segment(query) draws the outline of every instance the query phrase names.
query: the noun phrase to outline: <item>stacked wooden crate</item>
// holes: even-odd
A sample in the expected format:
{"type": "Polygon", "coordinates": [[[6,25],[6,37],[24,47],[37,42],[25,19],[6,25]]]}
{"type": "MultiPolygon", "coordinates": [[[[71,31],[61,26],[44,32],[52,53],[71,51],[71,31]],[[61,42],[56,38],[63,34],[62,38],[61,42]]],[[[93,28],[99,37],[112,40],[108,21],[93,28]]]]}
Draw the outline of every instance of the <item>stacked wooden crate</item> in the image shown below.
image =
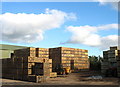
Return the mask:
{"type": "Polygon", "coordinates": [[[103,59],[103,63],[101,63],[101,71],[104,75],[106,72],[106,71],[109,67],[109,62],[104,60],[103,59]]]}
{"type": "Polygon", "coordinates": [[[4,59],[3,59],[2,63],[3,61],[3,77],[10,78],[10,79],[25,80],[29,80],[29,79],[31,75],[36,75],[34,76],[38,79],[39,78],[43,78],[41,77],[37,77],[37,75],[41,75],[44,76],[44,79],[48,77],[50,77],[50,72],[52,72],[52,59],[49,59],[49,50],[44,48],[34,48],[28,47],[30,48],[19,49],[14,51],[14,56],[12,58],[4,59]],[[9,69],[9,73],[8,71],[9,69]],[[39,68],[40,67],[42,68],[39,68]]]}
{"type": "Polygon", "coordinates": [[[0,59],[2,63],[2,77],[5,77],[7,73],[7,63],[6,65],[7,61],[6,59],[0,59]]]}
{"type": "Polygon", "coordinates": [[[88,69],[89,68],[88,55],[88,51],[86,50],[81,49],[69,48],[63,48],[62,46],[61,50],[62,54],[61,60],[62,58],[62,63],[64,66],[64,68],[69,68],[69,67],[74,70],[75,69],[88,69]]]}
{"type": "Polygon", "coordinates": [[[57,47],[59,48],[50,48],[49,51],[50,52],[49,57],[50,58],[53,60],[53,68],[54,70],[56,66],[60,64],[62,64],[63,68],[70,68],[74,70],[75,69],[89,69],[88,53],[88,50],[79,49],[71,48],[61,47],[57,47]]]}
{"type": "Polygon", "coordinates": [[[49,68],[51,74],[52,71],[52,59],[49,59],[49,68]]]}
{"type": "Polygon", "coordinates": [[[110,50],[104,51],[103,52],[103,61],[101,65],[101,69],[103,70],[101,70],[103,74],[106,74],[107,71],[105,70],[108,70],[112,67],[117,67],[118,76],[120,77],[120,52],[118,47],[116,46],[112,47],[110,47],[110,50]]]}
{"type": "Polygon", "coordinates": [[[49,64],[50,76],[51,78],[56,77],[57,77],[57,73],[56,72],[52,72],[52,59],[49,59],[49,64]]]}
{"type": "Polygon", "coordinates": [[[49,54],[49,49],[41,48],[36,48],[36,57],[45,58],[49,59],[48,58],[49,54]]]}
{"type": "Polygon", "coordinates": [[[45,78],[45,76],[48,77],[50,76],[50,69],[51,63],[49,57],[49,49],[41,48],[36,48],[37,55],[36,53],[36,55],[37,57],[42,59],[42,62],[40,63],[36,63],[35,66],[40,66],[38,67],[38,71],[36,72],[42,71],[40,73],[42,76],[43,74],[45,78]],[[39,68],[41,65],[42,67],[39,69],[39,68]],[[38,64],[39,65],[37,65],[37,64],[38,64]]]}
{"type": "Polygon", "coordinates": [[[20,57],[16,57],[14,60],[14,69],[13,67],[14,75],[14,79],[18,79],[22,80],[22,76],[23,68],[23,59],[20,57]]]}
{"type": "Polygon", "coordinates": [[[14,74],[14,79],[23,80],[27,80],[28,70],[27,63],[28,65],[27,59],[27,55],[28,57],[30,55],[28,47],[27,49],[23,49],[15,50],[14,53],[14,66],[15,66],[14,70],[15,76],[14,74]]]}
{"type": "Polygon", "coordinates": [[[101,64],[101,71],[104,75],[106,72],[106,71],[109,67],[108,55],[108,51],[103,51],[103,55],[104,59],[101,64]]]}
{"type": "Polygon", "coordinates": [[[51,72],[50,75],[51,78],[53,78],[57,77],[57,73],[55,72],[51,72]]]}
{"type": "Polygon", "coordinates": [[[25,49],[22,49],[18,51],[18,55],[16,51],[15,50],[15,55],[21,57],[23,59],[23,63],[22,61],[21,64],[23,68],[22,69],[18,69],[19,71],[21,70],[23,71],[21,73],[19,73],[18,74],[20,77],[21,75],[22,80],[28,80],[29,75],[37,75],[35,72],[38,72],[42,73],[45,69],[45,67],[44,67],[41,69],[40,70],[38,69],[36,70],[35,68],[35,71],[34,70],[36,62],[37,63],[41,63],[45,64],[49,59],[48,58],[48,51],[46,49],[42,48],[29,48],[25,49]],[[45,50],[46,53],[44,53],[45,50]],[[20,52],[20,56],[19,54],[20,52]],[[21,74],[22,73],[22,77],[21,74]]]}
{"type": "Polygon", "coordinates": [[[28,79],[28,75],[31,74],[31,68],[29,63],[28,56],[34,57],[32,56],[36,57],[34,55],[36,54],[32,52],[34,51],[35,52],[33,49],[34,48],[26,48],[24,49],[19,49],[14,51],[14,58],[15,62],[14,60],[15,68],[15,73],[16,71],[15,78],[13,79],[23,80],[27,80],[28,79]]]}
{"type": "Polygon", "coordinates": [[[44,82],[46,81],[46,77],[44,76],[31,75],[28,76],[28,81],[33,82],[39,83],[44,82]]]}
{"type": "Polygon", "coordinates": [[[34,74],[37,75],[41,75],[48,76],[49,78],[50,75],[49,64],[44,62],[45,63],[41,63],[37,62],[39,63],[35,63],[34,70],[34,74]]]}
{"type": "Polygon", "coordinates": [[[55,71],[55,69],[60,63],[61,65],[61,48],[49,48],[49,58],[52,59],[52,70],[55,71]]]}
{"type": "Polygon", "coordinates": [[[13,69],[14,65],[13,64],[13,60],[9,58],[4,59],[0,60],[2,61],[2,77],[12,79],[14,78],[14,73],[12,69],[13,69]]]}
{"type": "Polygon", "coordinates": [[[120,77],[120,50],[118,50],[117,63],[117,67],[118,77],[120,77]]]}

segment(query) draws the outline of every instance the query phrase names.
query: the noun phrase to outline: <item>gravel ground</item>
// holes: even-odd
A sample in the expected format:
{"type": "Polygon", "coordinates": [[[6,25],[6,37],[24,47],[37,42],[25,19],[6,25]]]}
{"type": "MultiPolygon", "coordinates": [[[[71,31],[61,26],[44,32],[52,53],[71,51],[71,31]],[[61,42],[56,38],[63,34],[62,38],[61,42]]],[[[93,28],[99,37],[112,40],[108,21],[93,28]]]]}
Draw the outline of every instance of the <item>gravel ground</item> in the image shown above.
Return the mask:
{"type": "Polygon", "coordinates": [[[37,83],[24,81],[14,80],[6,79],[2,79],[2,87],[9,87],[7,86],[12,87],[51,87],[49,86],[54,87],[52,86],[56,87],[60,87],[63,86],[67,87],[67,86],[71,87],[69,86],[78,87],[120,87],[119,85],[118,78],[110,77],[104,77],[101,79],[91,79],[87,77],[91,76],[95,75],[94,76],[98,75],[102,75],[100,73],[96,72],[81,72],[79,73],[72,73],[68,75],[66,76],[68,77],[63,77],[51,78],[47,79],[47,81],[43,83],[37,83]]]}

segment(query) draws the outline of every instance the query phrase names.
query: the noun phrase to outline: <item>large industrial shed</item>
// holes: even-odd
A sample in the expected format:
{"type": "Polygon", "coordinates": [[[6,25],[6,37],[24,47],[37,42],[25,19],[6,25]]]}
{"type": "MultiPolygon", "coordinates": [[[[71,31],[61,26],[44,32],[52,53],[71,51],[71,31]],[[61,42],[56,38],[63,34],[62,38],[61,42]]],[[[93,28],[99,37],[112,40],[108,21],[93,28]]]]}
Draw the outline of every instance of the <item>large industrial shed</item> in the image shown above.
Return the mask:
{"type": "Polygon", "coordinates": [[[0,59],[5,58],[11,58],[11,53],[15,52],[13,51],[19,49],[28,48],[24,46],[20,46],[12,45],[0,44],[0,59]]]}

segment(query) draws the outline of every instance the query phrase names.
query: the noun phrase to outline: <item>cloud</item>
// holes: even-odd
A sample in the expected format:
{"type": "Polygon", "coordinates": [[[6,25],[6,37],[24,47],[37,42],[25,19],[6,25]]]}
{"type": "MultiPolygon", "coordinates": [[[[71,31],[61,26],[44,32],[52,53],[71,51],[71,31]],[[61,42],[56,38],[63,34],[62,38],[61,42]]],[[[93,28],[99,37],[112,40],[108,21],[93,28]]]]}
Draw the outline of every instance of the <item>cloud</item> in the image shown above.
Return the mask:
{"type": "Polygon", "coordinates": [[[119,0],[93,0],[95,1],[99,1],[101,3],[112,2],[119,2],[119,0]]]}
{"type": "MultiPolygon", "coordinates": [[[[110,36],[102,37],[101,40],[102,44],[101,45],[101,49],[108,48],[111,46],[118,46],[118,35],[108,35],[110,36]]],[[[120,39],[120,36],[119,37],[120,39]]]]}
{"type": "Polygon", "coordinates": [[[0,22],[2,25],[2,29],[0,29],[0,32],[2,32],[2,40],[4,41],[17,43],[21,43],[25,42],[26,43],[30,43],[38,41],[43,40],[43,35],[46,30],[55,29],[53,28],[58,28],[67,20],[76,19],[76,16],[72,13],[66,13],[62,11],[53,9],[52,10],[48,9],[47,10],[46,8],[45,13],[35,14],[17,13],[18,14],[9,13],[5,13],[1,15],[0,16],[0,22]]]}
{"type": "Polygon", "coordinates": [[[64,43],[63,44],[69,43],[76,44],[82,44],[95,47],[100,47],[100,49],[103,49],[109,47],[111,45],[117,45],[118,36],[116,35],[111,35],[103,37],[98,34],[98,31],[100,31],[114,29],[118,29],[118,24],[106,24],[108,25],[93,26],[86,25],[84,26],[77,26],[79,27],[73,26],[69,26],[67,27],[67,31],[71,32],[72,34],[71,38],[67,41],[64,43]]]}
{"type": "Polygon", "coordinates": [[[112,8],[116,10],[120,10],[118,8],[118,4],[119,0],[93,0],[96,1],[100,2],[100,5],[107,5],[107,4],[111,5],[112,8]]]}

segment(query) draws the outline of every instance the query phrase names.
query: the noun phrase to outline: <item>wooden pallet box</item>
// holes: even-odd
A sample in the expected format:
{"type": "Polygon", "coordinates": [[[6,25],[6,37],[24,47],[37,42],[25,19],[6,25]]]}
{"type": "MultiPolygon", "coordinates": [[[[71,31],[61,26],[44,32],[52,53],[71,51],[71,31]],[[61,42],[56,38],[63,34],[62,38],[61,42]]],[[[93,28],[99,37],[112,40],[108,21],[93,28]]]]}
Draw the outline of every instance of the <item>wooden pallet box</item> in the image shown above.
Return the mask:
{"type": "Polygon", "coordinates": [[[32,73],[32,69],[23,69],[23,75],[31,75],[32,73]]]}
{"type": "Polygon", "coordinates": [[[22,80],[26,81],[30,80],[29,79],[28,75],[23,75],[22,78],[22,80]]]}
{"type": "Polygon", "coordinates": [[[52,78],[57,77],[57,73],[55,72],[51,72],[50,74],[50,78],[52,78]]]}
{"type": "Polygon", "coordinates": [[[43,76],[30,75],[28,77],[28,81],[33,82],[39,83],[47,81],[45,80],[47,79],[43,76]]]}
{"type": "Polygon", "coordinates": [[[29,62],[31,63],[23,63],[23,68],[26,69],[31,68],[36,64],[33,62],[29,62]]]}
{"type": "Polygon", "coordinates": [[[48,63],[35,63],[35,65],[34,69],[35,73],[33,74],[38,75],[49,75],[50,73],[50,71],[48,63]]]}

